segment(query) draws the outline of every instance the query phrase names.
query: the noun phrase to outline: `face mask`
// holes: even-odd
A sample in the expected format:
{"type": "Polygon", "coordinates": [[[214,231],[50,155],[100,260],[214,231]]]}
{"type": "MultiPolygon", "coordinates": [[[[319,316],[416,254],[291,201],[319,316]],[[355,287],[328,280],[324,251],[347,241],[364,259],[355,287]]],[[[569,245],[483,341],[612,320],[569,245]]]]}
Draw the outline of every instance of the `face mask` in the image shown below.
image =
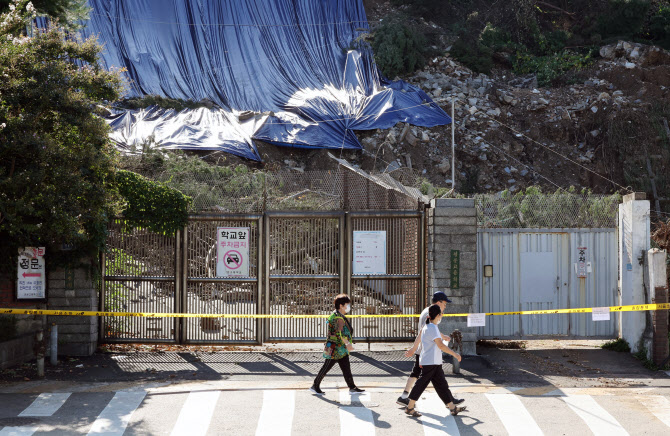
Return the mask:
{"type": "Polygon", "coordinates": [[[345,307],[345,312],[348,313],[350,312],[351,308],[351,307],[348,303],[345,307]]]}

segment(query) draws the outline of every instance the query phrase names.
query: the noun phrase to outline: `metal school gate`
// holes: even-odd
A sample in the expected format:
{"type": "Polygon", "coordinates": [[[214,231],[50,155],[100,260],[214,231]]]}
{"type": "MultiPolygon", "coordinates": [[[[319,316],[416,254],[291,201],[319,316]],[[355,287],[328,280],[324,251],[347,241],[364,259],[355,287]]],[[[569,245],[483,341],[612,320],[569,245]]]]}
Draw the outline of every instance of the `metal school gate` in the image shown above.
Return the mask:
{"type": "MultiPolygon", "coordinates": [[[[425,213],[414,211],[366,211],[361,212],[270,212],[254,215],[216,214],[191,216],[187,227],[173,236],[159,235],[145,229],[126,228],[122,220],[115,220],[109,229],[108,250],[102,262],[101,310],[123,312],[223,314],[325,315],[333,312],[332,299],[339,293],[347,293],[352,299],[352,314],[417,314],[423,309],[425,300],[425,213]],[[241,278],[216,277],[218,227],[249,228],[249,275],[241,278]],[[385,231],[385,274],[366,275],[353,273],[352,264],[355,258],[354,234],[358,231],[385,231]]],[[[321,341],[325,334],[324,318],[169,318],[147,317],[102,317],[100,331],[103,342],[184,343],[222,344],[261,343],[268,341],[321,341]]],[[[414,318],[363,318],[354,321],[355,337],[360,341],[412,340],[416,333],[414,318]]]]}

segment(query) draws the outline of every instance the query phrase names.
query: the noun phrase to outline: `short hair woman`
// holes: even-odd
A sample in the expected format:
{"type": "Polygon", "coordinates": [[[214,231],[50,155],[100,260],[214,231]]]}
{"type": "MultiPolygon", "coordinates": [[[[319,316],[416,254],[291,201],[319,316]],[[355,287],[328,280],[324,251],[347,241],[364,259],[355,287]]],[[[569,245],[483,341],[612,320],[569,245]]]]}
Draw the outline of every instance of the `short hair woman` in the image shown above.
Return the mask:
{"type": "Polygon", "coordinates": [[[320,385],[323,379],[333,366],[338,363],[351,393],[365,392],[357,387],[356,388],[351,371],[349,358],[349,354],[353,349],[353,329],[345,314],[351,311],[351,299],[345,294],[336,295],[334,302],[335,310],[328,318],[327,337],[323,355],[326,360],[316,377],[310,391],[318,395],[326,394],[320,389],[320,385]]]}
{"type": "Polygon", "coordinates": [[[421,373],[409,395],[409,403],[405,410],[406,414],[415,417],[423,416],[415,408],[416,402],[430,382],[440,398],[449,409],[452,415],[456,415],[461,412],[466,410],[466,407],[459,407],[454,404],[454,398],[450,390],[442,368],[442,351],[456,357],[460,363],[461,356],[446,345],[443,341],[438,325],[442,319],[442,310],[436,303],[429,307],[428,317],[421,333],[421,342],[422,348],[420,356],[421,373]]]}

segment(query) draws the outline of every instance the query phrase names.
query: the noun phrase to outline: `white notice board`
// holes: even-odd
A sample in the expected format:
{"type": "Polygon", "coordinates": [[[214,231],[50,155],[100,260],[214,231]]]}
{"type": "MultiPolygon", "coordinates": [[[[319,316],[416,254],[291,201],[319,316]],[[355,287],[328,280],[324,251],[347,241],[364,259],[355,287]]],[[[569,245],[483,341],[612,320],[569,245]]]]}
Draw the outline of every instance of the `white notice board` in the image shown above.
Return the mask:
{"type": "Polygon", "coordinates": [[[249,251],[250,243],[249,239],[250,231],[249,227],[242,228],[236,227],[219,227],[217,230],[217,262],[216,273],[217,277],[249,277],[249,251]]]}
{"type": "Polygon", "coordinates": [[[353,275],[386,274],[386,231],[353,231],[353,256],[352,269],[353,275]]]}
{"type": "Polygon", "coordinates": [[[45,265],[44,261],[45,247],[26,247],[19,249],[17,275],[17,299],[46,299],[46,288],[45,265]]]}

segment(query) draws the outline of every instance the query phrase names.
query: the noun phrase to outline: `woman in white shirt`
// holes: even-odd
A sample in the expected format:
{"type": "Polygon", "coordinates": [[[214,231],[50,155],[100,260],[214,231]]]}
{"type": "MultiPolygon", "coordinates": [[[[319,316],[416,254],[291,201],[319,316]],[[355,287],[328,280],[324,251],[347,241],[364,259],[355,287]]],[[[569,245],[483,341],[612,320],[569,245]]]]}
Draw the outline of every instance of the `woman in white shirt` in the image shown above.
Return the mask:
{"type": "Polygon", "coordinates": [[[442,319],[442,310],[436,303],[429,307],[428,317],[421,333],[421,352],[420,357],[421,373],[409,395],[409,403],[404,412],[414,417],[423,416],[415,408],[416,402],[429,384],[432,384],[438,395],[450,410],[452,415],[456,415],[461,412],[466,410],[466,407],[458,407],[453,403],[454,399],[447,382],[442,367],[442,352],[452,355],[461,361],[461,356],[449,348],[443,341],[438,325],[442,319]]]}

